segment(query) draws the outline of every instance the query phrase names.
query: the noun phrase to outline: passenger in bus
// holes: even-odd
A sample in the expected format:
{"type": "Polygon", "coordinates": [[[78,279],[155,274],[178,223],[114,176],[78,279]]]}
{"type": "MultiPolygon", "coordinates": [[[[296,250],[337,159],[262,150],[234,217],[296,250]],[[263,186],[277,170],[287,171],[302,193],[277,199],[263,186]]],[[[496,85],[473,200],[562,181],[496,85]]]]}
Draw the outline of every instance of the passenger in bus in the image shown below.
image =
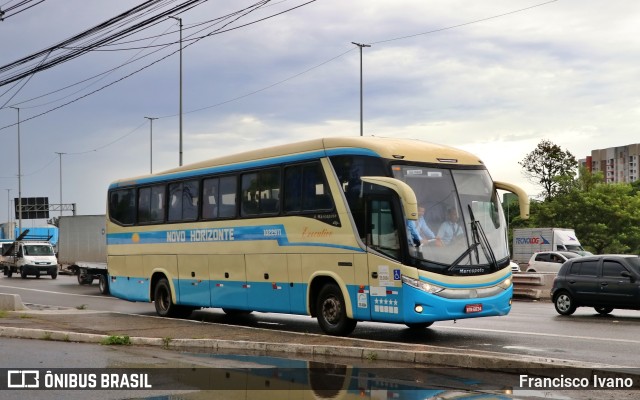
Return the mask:
{"type": "Polygon", "coordinates": [[[419,234],[422,239],[422,243],[434,243],[437,245],[441,245],[442,243],[440,238],[435,235],[428,225],[425,219],[425,214],[426,210],[425,207],[419,206],[418,208],[418,212],[417,229],[419,234]]]}
{"type": "Polygon", "coordinates": [[[438,235],[442,240],[442,242],[446,245],[450,244],[457,236],[461,236],[464,232],[463,228],[462,228],[458,222],[459,220],[459,215],[457,209],[454,207],[447,209],[447,220],[443,222],[438,231],[438,235]]]}
{"type": "Polygon", "coordinates": [[[411,240],[416,247],[420,246],[422,244],[432,244],[438,246],[442,246],[442,239],[434,234],[425,221],[424,216],[426,210],[425,207],[418,207],[418,217],[417,222],[412,220],[407,220],[407,226],[411,240]]]}

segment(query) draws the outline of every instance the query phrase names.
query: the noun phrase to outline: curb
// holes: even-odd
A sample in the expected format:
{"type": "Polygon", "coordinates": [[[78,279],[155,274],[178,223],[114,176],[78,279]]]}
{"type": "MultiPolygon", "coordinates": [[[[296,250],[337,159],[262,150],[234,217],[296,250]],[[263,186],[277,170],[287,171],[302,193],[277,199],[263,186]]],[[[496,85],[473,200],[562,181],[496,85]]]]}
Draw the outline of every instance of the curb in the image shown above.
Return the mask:
{"type": "MultiPolygon", "coordinates": [[[[290,354],[335,358],[351,358],[363,361],[382,361],[403,362],[434,366],[461,368],[470,368],[512,372],[516,370],[537,369],[578,368],[596,372],[620,368],[619,366],[585,363],[567,360],[520,355],[516,357],[505,357],[494,353],[488,354],[474,354],[455,352],[433,351],[393,350],[365,347],[334,346],[322,345],[287,344],[268,342],[257,342],[214,339],[171,339],[139,337],[130,337],[130,344],[161,347],[165,349],[184,349],[195,348],[216,351],[248,351],[271,356],[290,354]]],[[[81,333],[28,328],[0,327],[0,337],[88,343],[101,344],[113,336],[109,335],[81,333]]]]}

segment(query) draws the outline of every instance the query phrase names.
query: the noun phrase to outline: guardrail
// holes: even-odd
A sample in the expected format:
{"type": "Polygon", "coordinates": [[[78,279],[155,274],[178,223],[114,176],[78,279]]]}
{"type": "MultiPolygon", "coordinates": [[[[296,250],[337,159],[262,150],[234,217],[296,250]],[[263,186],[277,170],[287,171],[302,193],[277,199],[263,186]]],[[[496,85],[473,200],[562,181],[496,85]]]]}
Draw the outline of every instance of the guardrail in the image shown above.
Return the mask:
{"type": "Polygon", "coordinates": [[[517,273],[512,275],[514,287],[513,292],[515,298],[525,298],[537,300],[550,300],[550,291],[552,287],[554,278],[557,276],[553,273],[517,273]]]}

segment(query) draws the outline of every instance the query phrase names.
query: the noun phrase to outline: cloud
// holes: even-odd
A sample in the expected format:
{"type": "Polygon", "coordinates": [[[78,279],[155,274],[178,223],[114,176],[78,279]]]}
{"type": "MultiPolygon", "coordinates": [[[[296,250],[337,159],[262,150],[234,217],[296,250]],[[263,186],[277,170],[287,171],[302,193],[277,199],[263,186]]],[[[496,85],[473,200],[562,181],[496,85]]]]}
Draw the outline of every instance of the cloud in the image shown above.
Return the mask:
{"type": "MultiPolygon", "coordinates": [[[[317,2],[263,22],[209,38],[183,49],[183,141],[185,162],[189,162],[261,147],[326,136],[359,135],[360,56],[352,41],[373,45],[363,50],[364,134],[416,138],[467,149],[482,158],[495,178],[523,184],[518,162],[543,139],[549,139],[582,159],[594,149],[638,143],[637,124],[640,108],[636,75],[640,45],[635,41],[640,3],[629,0],[607,3],[591,0],[577,2],[559,1],[497,18],[488,18],[543,3],[528,0],[481,2],[457,0],[404,0],[392,1],[359,0],[344,2],[317,2]]],[[[107,184],[115,179],[149,172],[149,126],[145,116],[163,117],[154,121],[154,172],[178,166],[178,59],[177,54],[95,94],[21,126],[24,174],[41,171],[25,177],[24,193],[59,199],[57,162],[47,165],[57,151],[83,154],[63,156],[63,200],[76,203],[83,213],[103,213],[107,184]]],[[[139,3],[133,0],[116,2],[68,0],[63,9],[48,1],[0,24],[0,37],[16,38],[2,43],[1,65],[65,39],[139,3]]],[[[92,53],[34,76],[9,104],[41,95],[103,72],[130,59],[138,50],[92,53]]],[[[17,188],[16,127],[0,130],[1,188],[17,188]]],[[[210,1],[181,15],[187,36],[194,25],[253,3],[210,1]]],[[[41,107],[29,108],[70,94],[66,91],[22,105],[23,120],[74,97],[41,107]]],[[[172,32],[153,41],[154,45],[177,40],[176,21],[167,21],[137,37],[172,32]]],[[[274,2],[240,21],[249,22],[303,2],[274,2]]],[[[117,71],[79,93],[84,94],[144,66],[143,61],[117,71]]],[[[0,127],[16,122],[15,110],[0,110],[0,127]]],[[[178,49],[174,46],[148,61],[178,49]]],[[[5,213],[0,196],[0,221],[5,213]]]]}

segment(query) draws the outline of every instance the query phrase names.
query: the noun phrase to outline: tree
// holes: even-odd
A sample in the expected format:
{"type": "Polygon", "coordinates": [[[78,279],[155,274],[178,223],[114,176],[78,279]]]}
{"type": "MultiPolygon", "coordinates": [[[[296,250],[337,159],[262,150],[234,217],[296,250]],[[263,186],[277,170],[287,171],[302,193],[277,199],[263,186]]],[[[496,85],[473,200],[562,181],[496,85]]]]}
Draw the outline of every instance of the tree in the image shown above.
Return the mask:
{"type": "Polygon", "coordinates": [[[551,201],[546,201],[539,204],[534,215],[536,226],[550,226],[574,228],[582,244],[595,253],[640,253],[640,194],[636,193],[632,185],[621,183],[616,184],[594,183],[598,176],[586,178],[581,184],[577,183],[574,188],[564,193],[559,194],[551,201]],[[586,184],[586,188],[581,188],[586,184]]]}
{"type": "Polygon", "coordinates": [[[530,153],[519,163],[524,169],[523,175],[532,183],[542,186],[544,199],[549,200],[558,193],[562,180],[567,177],[573,179],[578,163],[573,155],[568,151],[564,151],[557,145],[547,140],[542,140],[538,145],[535,150],[530,153]]]}

